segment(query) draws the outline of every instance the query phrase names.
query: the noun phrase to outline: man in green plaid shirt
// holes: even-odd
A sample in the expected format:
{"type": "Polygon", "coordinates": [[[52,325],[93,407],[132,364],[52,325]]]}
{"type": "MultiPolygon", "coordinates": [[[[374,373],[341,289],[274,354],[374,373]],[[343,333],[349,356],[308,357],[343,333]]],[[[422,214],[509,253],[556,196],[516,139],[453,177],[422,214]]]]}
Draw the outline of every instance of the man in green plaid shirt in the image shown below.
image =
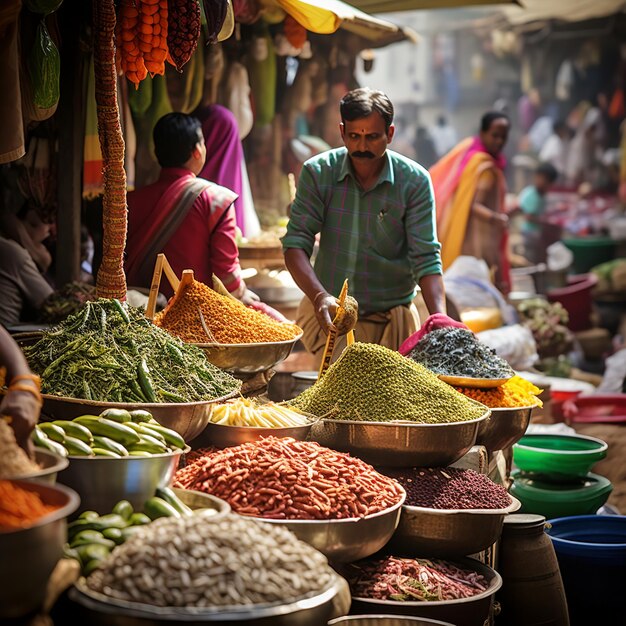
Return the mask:
{"type": "Polygon", "coordinates": [[[340,128],[345,147],[328,151],[307,160],[301,172],[286,234],[282,240],[286,264],[295,281],[306,295],[299,308],[297,322],[304,330],[303,342],[308,350],[321,358],[325,342],[325,335],[332,326],[338,296],[345,278],[349,283],[349,293],[359,302],[359,322],[355,330],[356,340],[376,343],[395,349],[418,328],[419,322],[416,309],[412,304],[418,283],[430,314],[446,312],[439,243],[436,234],[434,196],[428,172],[414,161],[387,149],[394,133],[392,103],[383,92],[363,88],[350,91],[340,102],[341,123],[340,128]],[[310,262],[316,236],[320,233],[319,248],[313,268],[310,262]]]}

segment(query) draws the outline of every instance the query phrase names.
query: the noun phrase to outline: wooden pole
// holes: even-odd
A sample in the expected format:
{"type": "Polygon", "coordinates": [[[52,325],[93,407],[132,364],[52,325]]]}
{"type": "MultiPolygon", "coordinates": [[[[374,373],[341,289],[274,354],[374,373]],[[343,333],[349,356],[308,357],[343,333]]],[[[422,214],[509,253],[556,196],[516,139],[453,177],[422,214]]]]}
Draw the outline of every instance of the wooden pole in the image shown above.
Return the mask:
{"type": "Polygon", "coordinates": [[[98,122],[98,130],[103,159],[104,177],[103,216],[103,245],[102,262],[97,275],[96,290],[98,297],[126,300],[126,280],[123,265],[127,228],[126,178],[124,167],[125,144],[121,128],[117,89],[117,75],[115,63],[115,54],[114,31],[116,22],[115,5],[114,0],[92,0],[93,15],[95,87],[98,122]]]}

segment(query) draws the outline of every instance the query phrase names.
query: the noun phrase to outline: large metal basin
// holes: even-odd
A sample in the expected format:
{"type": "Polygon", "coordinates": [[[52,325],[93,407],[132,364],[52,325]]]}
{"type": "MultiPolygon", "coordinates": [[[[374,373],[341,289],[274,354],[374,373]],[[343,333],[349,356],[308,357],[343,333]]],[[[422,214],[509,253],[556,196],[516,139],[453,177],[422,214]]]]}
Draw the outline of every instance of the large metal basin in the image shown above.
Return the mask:
{"type": "Polygon", "coordinates": [[[280,437],[289,437],[303,441],[307,439],[314,422],[301,426],[278,428],[248,427],[223,425],[210,422],[205,429],[194,441],[194,448],[207,447],[225,448],[240,445],[244,443],[256,441],[269,436],[280,437]]]}
{"type": "Polygon", "coordinates": [[[258,343],[228,344],[206,343],[193,343],[198,347],[203,350],[209,362],[223,370],[235,374],[253,374],[270,369],[287,358],[298,340],[302,337],[302,333],[293,339],[286,341],[258,343]]]}
{"type": "Polygon", "coordinates": [[[54,420],[71,420],[84,414],[98,415],[105,410],[111,408],[120,408],[128,410],[142,409],[151,413],[154,418],[162,425],[176,431],[188,442],[202,432],[208,423],[212,404],[222,402],[239,394],[235,391],[223,397],[208,401],[204,401],[184,403],[130,403],[95,401],[42,394],[43,402],[42,413],[54,420]]]}
{"type": "Polygon", "coordinates": [[[347,563],[371,556],[385,545],[393,535],[398,524],[402,505],[406,497],[405,492],[401,500],[395,505],[380,512],[369,515],[363,518],[354,518],[334,520],[277,520],[258,517],[254,519],[267,523],[278,524],[289,529],[301,540],[309,544],[324,554],[331,563],[347,563]]]}
{"type": "Polygon", "coordinates": [[[19,476],[9,477],[12,479],[23,479],[30,480],[53,485],[56,481],[58,472],[62,471],[69,465],[69,461],[65,458],[50,451],[40,448],[35,448],[35,461],[39,466],[40,470],[23,476],[19,476]]]}
{"type": "Polygon", "coordinates": [[[349,421],[324,419],[315,424],[311,431],[311,439],[318,442],[322,445],[336,450],[349,453],[375,466],[398,467],[437,467],[448,466],[463,457],[475,443],[480,424],[488,418],[489,410],[482,416],[474,420],[436,424],[349,421]]]}
{"type": "Polygon", "coordinates": [[[349,616],[337,618],[328,622],[328,626],[422,626],[455,626],[447,622],[417,617],[384,615],[363,615],[361,616],[349,616]]]}
{"type": "Polygon", "coordinates": [[[42,518],[30,527],[24,529],[0,532],[0,621],[22,617],[36,611],[43,602],[49,577],[63,553],[63,545],[66,541],[67,529],[66,517],[76,510],[79,504],[79,497],[75,492],[65,487],[24,480],[12,481],[21,488],[39,493],[44,503],[60,506],[55,512],[42,518]]]}
{"type": "Polygon", "coordinates": [[[234,623],[253,626],[320,626],[327,623],[333,612],[333,600],[340,590],[342,582],[338,577],[335,584],[316,596],[286,604],[245,607],[205,609],[189,608],[164,608],[143,604],[110,599],[87,588],[83,579],[79,580],[69,593],[70,600],[76,604],[76,622],[96,626],[173,626],[182,622],[214,626],[230,626],[234,623]]]}
{"type": "Polygon", "coordinates": [[[502,450],[516,443],[525,433],[530,422],[532,412],[534,405],[529,407],[503,408],[492,408],[490,417],[480,424],[476,441],[476,445],[481,445],[491,451],[502,450]]]}
{"type": "Polygon", "coordinates": [[[494,594],[502,587],[502,578],[495,570],[473,559],[465,559],[456,559],[455,563],[474,570],[486,577],[489,583],[488,590],[469,598],[440,601],[423,601],[405,602],[367,599],[353,596],[352,601],[351,612],[357,614],[370,614],[379,613],[418,616],[449,622],[457,626],[483,626],[490,614],[494,594]]]}
{"type": "Polygon", "coordinates": [[[73,456],[69,457],[69,466],[58,475],[58,481],[74,489],[81,497],[80,510],[93,510],[101,514],[109,514],[117,502],[123,499],[128,500],[137,510],[141,510],[146,500],[153,496],[156,488],[170,485],[183,451],[177,450],[170,453],[156,454],[149,457],[129,456],[120,458],[73,456]]]}
{"type": "Polygon", "coordinates": [[[444,558],[462,557],[481,552],[496,543],[500,537],[505,516],[518,510],[521,506],[521,502],[511,496],[511,505],[502,509],[469,509],[443,510],[412,506],[403,506],[398,527],[391,540],[392,550],[399,555],[410,557],[434,556],[444,558]]]}
{"type": "Polygon", "coordinates": [[[224,500],[215,496],[194,490],[186,490],[178,488],[172,488],[178,498],[186,505],[195,511],[211,509],[220,517],[231,512],[231,506],[224,500]]]}

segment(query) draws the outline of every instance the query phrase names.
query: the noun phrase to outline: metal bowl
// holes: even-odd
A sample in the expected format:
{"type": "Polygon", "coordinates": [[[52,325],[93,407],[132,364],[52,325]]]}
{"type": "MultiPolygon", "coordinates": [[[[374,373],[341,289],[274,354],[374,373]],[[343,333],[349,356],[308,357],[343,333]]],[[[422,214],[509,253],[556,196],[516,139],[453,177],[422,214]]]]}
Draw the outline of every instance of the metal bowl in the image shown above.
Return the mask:
{"type": "Polygon", "coordinates": [[[227,372],[239,374],[253,374],[268,370],[287,358],[298,340],[302,337],[302,332],[293,339],[287,341],[256,343],[230,344],[204,343],[196,343],[192,344],[203,350],[209,362],[227,372]]]}
{"type": "Polygon", "coordinates": [[[437,374],[438,378],[444,382],[454,386],[487,389],[499,387],[501,386],[513,377],[513,374],[507,377],[494,379],[486,378],[477,378],[451,375],[437,374]]]}
{"type": "Polygon", "coordinates": [[[473,420],[435,424],[349,421],[324,419],[314,425],[311,431],[311,439],[318,442],[322,445],[336,450],[349,453],[375,466],[398,467],[431,467],[448,466],[463,457],[475,443],[480,424],[489,417],[490,410],[482,416],[473,420]]]}
{"type": "Polygon", "coordinates": [[[42,413],[54,420],[71,420],[81,415],[90,414],[97,415],[108,408],[121,408],[129,411],[140,409],[150,412],[154,418],[163,426],[177,431],[187,442],[191,440],[203,431],[209,421],[211,405],[225,401],[238,395],[238,390],[227,395],[213,400],[183,403],[132,403],[95,401],[42,394],[43,402],[42,413]]]}
{"type": "Polygon", "coordinates": [[[505,516],[518,510],[521,506],[521,502],[511,496],[511,503],[508,507],[500,509],[448,509],[444,510],[406,505],[402,507],[399,525],[391,540],[392,549],[403,556],[413,557],[430,556],[453,558],[479,553],[496,543],[500,537],[505,516]]]}
{"type": "Polygon", "coordinates": [[[44,503],[60,506],[56,511],[42,518],[28,528],[0,532],[0,620],[23,617],[37,610],[43,602],[49,577],[63,553],[63,546],[66,540],[67,528],[66,518],[76,510],[79,504],[79,497],[74,491],[59,485],[50,485],[35,481],[15,480],[14,483],[21,488],[38,493],[44,503]]]}
{"type": "Polygon", "coordinates": [[[69,592],[69,599],[77,605],[80,614],[76,616],[78,623],[87,623],[93,626],[173,626],[182,622],[200,625],[205,624],[212,626],[231,626],[235,623],[257,626],[319,626],[326,623],[332,615],[334,599],[340,589],[341,580],[337,577],[336,582],[318,595],[286,604],[274,604],[226,608],[185,608],[161,607],[112,599],[91,590],[86,586],[84,579],[80,579],[69,592]]]}
{"type": "Polygon", "coordinates": [[[448,626],[455,626],[447,622],[417,617],[403,616],[377,615],[362,615],[360,616],[348,616],[335,619],[328,622],[328,626],[339,626],[343,625],[352,626],[448,626]]]}
{"type": "Polygon", "coordinates": [[[32,480],[43,483],[51,484],[55,484],[58,472],[64,470],[69,464],[68,459],[52,452],[41,448],[35,448],[35,461],[39,467],[39,470],[29,474],[10,477],[12,479],[21,479],[32,480]]]}
{"type": "Polygon", "coordinates": [[[301,426],[278,428],[248,427],[223,425],[209,422],[204,430],[194,441],[194,447],[215,447],[220,449],[239,445],[244,443],[256,441],[262,438],[270,436],[279,437],[290,437],[302,441],[306,440],[310,432],[314,422],[301,426]]]}
{"type": "Polygon", "coordinates": [[[441,620],[459,626],[483,626],[490,614],[494,594],[502,587],[502,578],[495,570],[473,559],[455,559],[456,564],[472,569],[481,574],[488,580],[489,586],[487,590],[469,598],[439,601],[409,601],[405,602],[367,599],[353,596],[352,601],[351,612],[357,614],[367,614],[380,613],[417,616],[441,620]]]}
{"type": "Polygon", "coordinates": [[[299,539],[309,544],[324,554],[333,563],[347,563],[371,556],[385,545],[393,535],[400,518],[401,507],[407,497],[405,492],[400,501],[395,505],[377,513],[372,514],[362,518],[355,518],[328,520],[278,520],[258,517],[254,519],[267,523],[281,525],[293,532],[299,539]]]}
{"type": "Polygon", "coordinates": [[[173,490],[182,502],[193,510],[196,511],[209,509],[215,511],[217,515],[222,516],[231,512],[231,507],[226,501],[213,495],[194,490],[188,490],[177,488],[173,488],[173,490]]]}
{"type": "Polygon", "coordinates": [[[146,500],[153,496],[157,487],[169,486],[184,451],[176,450],[170,453],[156,454],[149,457],[131,456],[117,458],[97,456],[93,457],[79,456],[69,456],[69,466],[57,476],[59,482],[75,490],[81,497],[81,511],[93,510],[101,514],[110,513],[116,503],[123,499],[128,500],[137,510],[141,510],[146,500]]]}
{"type": "Polygon", "coordinates": [[[503,408],[492,408],[490,417],[480,424],[476,441],[476,445],[481,445],[491,451],[502,450],[516,443],[525,433],[530,422],[532,411],[535,405],[527,407],[503,408]]]}

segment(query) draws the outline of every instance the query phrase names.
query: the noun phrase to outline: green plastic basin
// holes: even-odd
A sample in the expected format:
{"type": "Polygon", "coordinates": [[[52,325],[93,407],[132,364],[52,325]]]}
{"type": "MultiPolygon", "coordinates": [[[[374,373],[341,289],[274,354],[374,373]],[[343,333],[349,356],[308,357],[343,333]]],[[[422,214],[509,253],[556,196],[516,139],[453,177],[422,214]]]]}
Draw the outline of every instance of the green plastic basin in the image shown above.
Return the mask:
{"type": "Polygon", "coordinates": [[[591,437],[579,435],[564,435],[532,434],[523,436],[513,447],[513,463],[521,470],[538,474],[552,475],[557,478],[567,479],[573,477],[585,477],[593,465],[606,456],[608,447],[604,441],[591,437]]]}
{"type": "Polygon", "coordinates": [[[510,494],[521,501],[522,505],[520,512],[537,514],[542,515],[549,519],[565,516],[595,514],[605,503],[614,487],[606,477],[590,473],[585,477],[570,483],[563,483],[547,482],[517,470],[511,473],[513,483],[510,489],[510,494]]]}

